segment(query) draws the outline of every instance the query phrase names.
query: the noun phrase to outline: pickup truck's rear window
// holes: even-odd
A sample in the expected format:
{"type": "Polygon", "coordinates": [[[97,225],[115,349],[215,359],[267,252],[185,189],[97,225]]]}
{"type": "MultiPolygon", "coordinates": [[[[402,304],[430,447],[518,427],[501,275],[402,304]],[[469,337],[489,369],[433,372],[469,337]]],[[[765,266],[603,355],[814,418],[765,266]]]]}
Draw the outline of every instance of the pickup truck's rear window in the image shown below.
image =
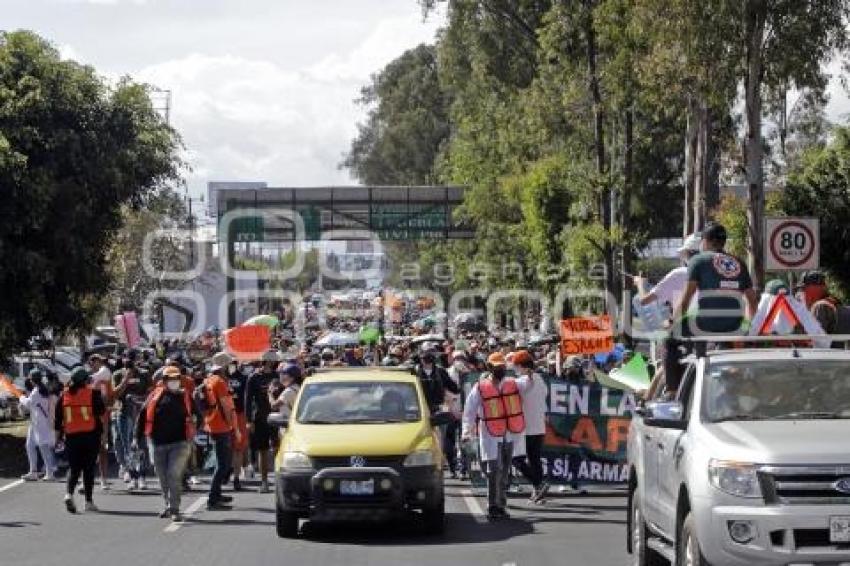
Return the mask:
{"type": "Polygon", "coordinates": [[[703,410],[707,421],[716,422],[735,420],[850,419],[850,367],[846,362],[821,360],[786,360],[754,361],[714,364],[709,367],[705,382],[703,410]]]}
{"type": "Polygon", "coordinates": [[[400,382],[345,382],[310,383],[304,387],[298,405],[296,419],[300,424],[381,424],[403,422],[418,422],[422,417],[416,388],[413,384],[400,382]]]}

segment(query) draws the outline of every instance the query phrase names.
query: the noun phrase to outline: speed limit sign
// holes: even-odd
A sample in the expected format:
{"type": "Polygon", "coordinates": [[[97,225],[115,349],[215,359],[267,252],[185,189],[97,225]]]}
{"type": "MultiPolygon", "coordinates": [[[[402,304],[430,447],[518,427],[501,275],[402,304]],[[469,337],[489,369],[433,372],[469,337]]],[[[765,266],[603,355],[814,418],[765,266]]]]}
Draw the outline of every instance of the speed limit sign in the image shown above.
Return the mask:
{"type": "Polygon", "coordinates": [[[766,218],[765,243],[766,271],[802,271],[819,269],[820,243],[819,219],[813,218],[766,218]]]}

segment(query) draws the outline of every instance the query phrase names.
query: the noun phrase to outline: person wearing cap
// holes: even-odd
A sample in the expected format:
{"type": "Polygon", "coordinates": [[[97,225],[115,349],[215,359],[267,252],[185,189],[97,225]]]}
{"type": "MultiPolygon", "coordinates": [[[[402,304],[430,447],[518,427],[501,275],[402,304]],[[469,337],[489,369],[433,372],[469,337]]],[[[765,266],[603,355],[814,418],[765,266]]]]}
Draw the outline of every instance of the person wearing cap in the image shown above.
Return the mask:
{"type": "MultiPolygon", "coordinates": [[[[667,273],[656,286],[645,295],[639,299],[639,303],[644,306],[656,301],[662,305],[669,305],[671,312],[679,303],[688,281],[688,262],[695,256],[700,253],[701,237],[699,233],[693,233],[685,239],[682,246],[677,249],[677,253],[682,265],[667,273]]],[[[643,277],[635,277],[635,285],[640,289],[643,283],[643,277]]]]}
{"type": "Polygon", "coordinates": [[[204,428],[210,435],[215,455],[216,465],[212,478],[207,503],[207,510],[219,510],[228,508],[226,504],[232,501],[231,497],[222,494],[222,485],[231,471],[232,461],[232,440],[242,438],[237,423],[234,403],[226,378],[226,371],[232,359],[227,353],[221,352],[213,356],[209,375],[200,387],[196,389],[196,397],[202,397],[207,410],[204,415],[204,428]]]}
{"type": "Polygon", "coordinates": [[[820,271],[811,271],[804,274],[801,284],[798,288],[798,299],[803,302],[820,324],[824,331],[828,334],[836,334],[838,330],[838,311],[840,303],[835,297],[831,296],[828,290],[826,278],[820,271]]]}
{"type": "Polygon", "coordinates": [[[267,424],[268,415],[272,412],[269,399],[270,391],[279,384],[279,376],[277,372],[279,357],[276,351],[268,351],[262,355],[262,367],[253,373],[247,380],[245,394],[245,414],[247,419],[251,450],[257,454],[261,478],[260,493],[270,493],[268,477],[270,471],[272,441],[276,431],[267,424]]]}
{"type": "Polygon", "coordinates": [[[179,368],[167,365],[162,372],[162,380],[151,392],[139,417],[136,433],[138,441],[143,443],[146,438],[149,445],[165,504],[164,510],[160,514],[160,518],[171,518],[174,522],[181,521],[180,506],[182,491],[182,481],[190,455],[190,443],[195,436],[191,392],[186,388],[179,368]]]}
{"type": "Polygon", "coordinates": [[[55,429],[57,433],[57,443],[64,443],[69,466],[64,500],[67,511],[73,514],[78,511],[73,498],[74,492],[81,475],[83,479],[85,506],[85,511],[94,512],[98,510],[92,499],[96,461],[98,456],[103,425],[102,418],[105,412],[105,405],[99,391],[89,386],[90,375],[84,368],[78,367],[72,371],[68,385],[57,401],[54,417],[55,429]]]}
{"type": "MultiPolygon", "coordinates": [[[[456,479],[458,470],[457,445],[461,428],[460,423],[462,417],[461,394],[445,391],[445,405],[447,409],[456,419],[447,426],[444,435],[443,451],[450,470],[451,478],[456,479]]],[[[451,356],[451,364],[447,373],[452,382],[457,386],[458,390],[462,393],[464,378],[470,372],[465,353],[461,351],[452,351],[451,356]]],[[[461,470],[461,475],[465,474],[465,470],[461,470]]]]}
{"type": "Polygon", "coordinates": [[[98,459],[98,464],[100,475],[100,488],[103,490],[109,490],[109,485],[107,481],[109,464],[108,457],[109,426],[111,417],[110,412],[110,406],[113,397],[112,374],[105,362],[104,358],[97,354],[93,354],[87,359],[92,373],[91,381],[92,387],[100,391],[102,397],[107,408],[104,417],[104,424],[103,431],[98,459]]]}
{"type": "Polygon", "coordinates": [[[50,393],[44,383],[43,374],[37,367],[29,372],[25,385],[26,393],[20,397],[20,406],[28,410],[30,423],[28,428],[25,446],[29,465],[29,472],[21,477],[26,481],[35,481],[39,479],[38,468],[38,454],[40,451],[45,468],[44,481],[53,481],[55,477],[56,466],[53,451],[55,440],[52,420],[56,405],[56,397],[50,393]]]}
{"type": "MultiPolygon", "coordinates": [[[[665,376],[668,392],[672,394],[677,391],[682,376],[680,360],[680,339],[695,336],[727,335],[742,334],[745,320],[751,320],[757,311],[758,298],[754,290],[749,272],[744,262],[724,251],[727,238],[727,231],[721,224],[711,223],[704,229],[701,247],[703,251],[692,258],[688,265],[688,280],[683,294],[674,312],[674,323],[670,338],[665,345],[665,376]],[[689,314],[691,303],[699,292],[696,312],[689,314]]],[[[692,347],[698,353],[705,352],[706,342],[698,342],[692,347]]]]}
{"type": "Polygon", "coordinates": [[[488,357],[487,364],[488,370],[471,389],[464,406],[462,438],[466,441],[478,435],[481,460],[486,473],[488,486],[488,519],[492,521],[509,517],[507,510],[507,493],[513,459],[525,455],[525,426],[518,386],[513,378],[507,377],[505,356],[498,351],[488,357]]]}
{"type": "Polygon", "coordinates": [[[534,488],[529,500],[533,503],[542,503],[545,499],[549,484],[545,482],[542,463],[542,451],[546,430],[546,420],[548,393],[548,388],[544,379],[534,371],[535,364],[533,356],[526,350],[520,350],[514,353],[513,359],[518,376],[516,382],[522,397],[523,413],[526,421],[525,440],[526,456],[514,459],[514,465],[526,478],[534,488]]]}
{"type": "Polygon", "coordinates": [[[422,352],[420,356],[420,364],[417,370],[417,376],[423,388],[425,395],[431,414],[436,414],[439,410],[445,399],[446,391],[456,394],[460,393],[460,387],[452,381],[445,369],[436,365],[436,354],[433,350],[429,349],[422,352]]]}
{"type": "Polygon", "coordinates": [[[118,458],[119,462],[123,462],[126,467],[125,481],[128,481],[128,490],[144,489],[147,457],[143,453],[146,445],[133,442],[135,425],[151,388],[151,375],[142,371],[133,363],[128,361],[124,369],[113,376],[113,380],[120,380],[114,391],[114,398],[120,402],[120,410],[118,431],[121,440],[120,445],[124,453],[118,458]]]}

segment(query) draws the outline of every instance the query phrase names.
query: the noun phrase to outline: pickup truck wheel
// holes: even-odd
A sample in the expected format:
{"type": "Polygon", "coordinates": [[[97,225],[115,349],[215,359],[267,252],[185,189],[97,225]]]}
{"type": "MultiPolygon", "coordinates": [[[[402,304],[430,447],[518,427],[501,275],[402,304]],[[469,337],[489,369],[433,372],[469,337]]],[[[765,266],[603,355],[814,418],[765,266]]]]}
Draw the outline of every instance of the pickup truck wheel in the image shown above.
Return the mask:
{"type": "Polygon", "coordinates": [[[424,523],[425,532],[430,535],[438,535],[443,533],[445,529],[445,504],[444,499],[441,499],[438,504],[432,507],[426,507],[422,512],[422,516],[424,523]]]}
{"type": "Polygon", "coordinates": [[[276,531],[279,538],[294,538],[298,536],[299,519],[298,515],[290,512],[284,511],[277,507],[276,512],[276,531]]]}
{"type": "Polygon", "coordinates": [[[648,547],[649,532],[639,504],[639,496],[636,489],[630,499],[630,519],[629,523],[631,530],[630,534],[631,542],[632,562],[633,566],[663,566],[665,563],[660,555],[648,547]]]}
{"type": "Polygon", "coordinates": [[[677,542],[677,549],[676,558],[677,566],[710,566],[702,554],[696,532],[693,515],[690,512],[685,519],[681,528],[681,533],[677,542]]]}

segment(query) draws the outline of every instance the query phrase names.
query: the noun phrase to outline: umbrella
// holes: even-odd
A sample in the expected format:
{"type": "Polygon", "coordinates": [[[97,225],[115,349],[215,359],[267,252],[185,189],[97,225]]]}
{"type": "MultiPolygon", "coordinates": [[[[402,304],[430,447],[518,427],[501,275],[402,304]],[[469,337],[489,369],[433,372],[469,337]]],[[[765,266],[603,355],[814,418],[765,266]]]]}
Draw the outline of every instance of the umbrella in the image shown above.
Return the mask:
{"type": "Polygon", "coordinates": [[[445,337],[441,334],[429,334],[425,335],[419,336],[410,341],[412,345],[419,344],[425,342],[436,342],[441,343],[445,341],[445,337]]]}
{"type": "Polygon", "coordinates": [[[280,324],[280,322],[278,318],[272,315],[258,315],[249,319],[243,323],[243,326],[247,326],[250,325],[254,326],[259,325],[266,326],[270,328],[274,328],[280,324]]]}
{"type": "Polygon", "coordinates": [[[360,329],[359,336],[359,340],[365,343],[369,344],[373,344],[377,343],[380,337],[380,333],[378,329],[374,327],[370,326],[365,326],[360,329]]]}
{"type": "Polygon", "coordinates": [[[355,345],[359,344],[359,338],[357,334],[351,333],[345,333],[333,332],[324,336],[315,342],[314,346],[319,347],[336,347],[350,345],[355,345]]]}

